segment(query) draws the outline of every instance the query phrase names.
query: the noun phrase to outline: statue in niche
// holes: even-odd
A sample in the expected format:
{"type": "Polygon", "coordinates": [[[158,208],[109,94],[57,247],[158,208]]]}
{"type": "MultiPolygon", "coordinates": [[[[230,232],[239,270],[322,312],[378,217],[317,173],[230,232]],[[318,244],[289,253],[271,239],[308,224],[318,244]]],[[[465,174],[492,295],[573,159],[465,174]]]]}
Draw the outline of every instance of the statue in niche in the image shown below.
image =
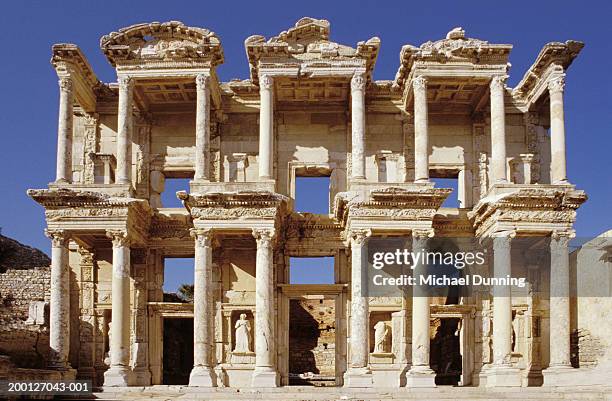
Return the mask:
{"type": "Polygon", "coordinates": [[[235,345],[234,352],[241,352],[246,353],[251,352],[251,327],[250,323],[247,319],[247,315],[243,312],[240,316],[239,320],[236,321],[235,326],[235,345]]]}
{"type": "Polygon", "coordinates": [[[375,333],[375,338],[374,353],[386,353],[387,344],[388,328],[384,321],[380,321],[374,325],[375,333]]]}

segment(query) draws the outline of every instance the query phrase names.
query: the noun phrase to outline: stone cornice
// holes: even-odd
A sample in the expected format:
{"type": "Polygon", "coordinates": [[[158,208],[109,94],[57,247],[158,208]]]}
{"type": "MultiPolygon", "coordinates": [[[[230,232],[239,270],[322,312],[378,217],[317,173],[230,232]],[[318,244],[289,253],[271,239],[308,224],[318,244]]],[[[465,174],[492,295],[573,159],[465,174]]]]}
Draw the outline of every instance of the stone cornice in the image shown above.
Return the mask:
{"type": "Polygon", "coordinates": [[[73,88],[76,100],[86,112],[94,112],[96,108],[96,90],[102,84],[94,73],[92,68],[84,55],[77,45],[68,43],[59,43],[52,46],[52,56],[50,61],[60,78],[70,77],[73,81],[73,88]]]}

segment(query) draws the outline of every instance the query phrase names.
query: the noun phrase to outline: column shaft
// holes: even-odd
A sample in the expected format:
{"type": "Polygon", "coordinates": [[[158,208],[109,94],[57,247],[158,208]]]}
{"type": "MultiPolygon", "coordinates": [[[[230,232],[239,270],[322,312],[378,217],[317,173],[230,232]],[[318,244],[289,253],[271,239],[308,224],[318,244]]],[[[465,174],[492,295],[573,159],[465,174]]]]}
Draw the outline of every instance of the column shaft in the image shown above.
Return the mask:
{"type": "Polygon", "coordinates": [[[259,80],[260,84],[260,124],[259,147],[259,179],[269,180],[273,178],[273,114],[273,78],[268,75],[262,75],[259,80]]]}
{"type": "Polygon", "coordinates": [[[415,182],[425,182],[429,181],[428,150],[428,116],[427,93],[427,81],[425,77],[419,76],[413,80],[414,102],[414,138],[415,160],[415,182]]]}
{"type": "Polygon", "coordinates": [[[68,361],[70,341],[70,291],[68,257],[68,238],[63,231],[59,230],[47,231],[46,233],[52,240],[52,251],[50,299],[49,343],[50,347],[49,366],[52,368],[62,370],[70,369],[70,365],[68,361]]]}
{"type": "Polygon", "coordinates": [[[496,76],[492,78],[490,85],[491,132],[491,145],[492,173],[494,182],[507,182],[506,151],[505,116],[504,96],[505,92],[505,76],[496,76]]]}
{"type": "Polygon", "coordinates": [[[550,243],[551,258],[550,287],[550,367],[571,367],[570,350],[570,305],[569,301],[570,283],[570,275],[569,258],[568,245],[572,235],[561,235],[554,232],[550,243]]]}
{"type": "MultiPolygon", "coordinates": [[[[510,361],[512,349],[512,308],[511,289],[509,285],[495,285],[493,288],[493,361],[495,366],[510,366],[510,361]]],[[[493,269],[494,277],[499,278],[505,278],[511,276],[511,236],[506,234],[499,236],[493,238],[494,265],[493,269]]]]}
{"type": "Polygon", "coordinates": [[[363,369],[368,367],[369,334],[369,310],[368,297],[362,293],[363,288],[363,260],[366,256],[364,254],[364,247],[366,239],[370,234],[364,230],[355,230],[351,232],[351,309],[350,332],[350,367],[363,369]]]}
{"type": "Polygon", "coordinates": [[[73,118],[73,83],[71,77],[61,77],[59,81],[60,93],[58,129],[58,136],[56,170],[56,183],[69,183],[72,179],[72,158],[71,154],[72,144],[73,118]]]}
{"type": "Polygon", "coordinates": [[[565,129],[564,118],[564,109],[563,92],[565,83],[563,75],[552,80],[548,84],[550,99],[550,116],[551,150],[551,184],[567,183],[566,162],[565,129]]]}
{"type": "Polygon", "coordinates": [[[196,142],[195,169],[194,180],[206,180],[210,179],[209,175],[210,165],[210,91],[209,87],[210,77],[201,73],[196,78],[196,142]]]}
{"type": "Polygon", "coordinates": [[[129,77],[119,77],[118,121],[117,132],[117,152],[116,157],[117,161],[116,182],[120,184],[131,184],[131,150],[132,128],[132,113],[133,91],[133,80],[129,77]]]}
{"type": "Polygon", "coordinates": [[[356,179],[365,179],[365,90],[365,78],[363,73],[353,75],[351,82],[351,118],[352,134],[351,141],[352,145],[351,162],[351,178],[356,179]]]}
{"type": "Polygon", "coordinates": [[[194,308],[194,366],[190,376],[189,386],[203,386],[210,387],[217,385],[211,365],[213,331],[212,326],[212,317],[214,313],[210,300],[210,295],[212,291],[212,230],[192,229],[191,234],[195,239],[195,245],[194,308]]]}

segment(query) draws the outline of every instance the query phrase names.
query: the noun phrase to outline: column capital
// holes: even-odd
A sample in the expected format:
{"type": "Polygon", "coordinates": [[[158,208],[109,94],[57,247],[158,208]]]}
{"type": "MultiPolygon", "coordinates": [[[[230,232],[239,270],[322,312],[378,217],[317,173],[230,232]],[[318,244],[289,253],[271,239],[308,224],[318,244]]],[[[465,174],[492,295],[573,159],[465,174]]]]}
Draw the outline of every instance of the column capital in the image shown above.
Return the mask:
{"type": "Polygon", "coordinates": [[[196,89],[199,91],[208,89],[210,82],[210,76],[206,74],[198,74],[195,79],[196,85],[196,89]]]}
{"type": "Polygon", "coordinates": [[[567,248],[572,239],[575,238],[576,235],[574,230],[555,230],[551,232],[551,246],[556,246],[560,247],[567,248]]]}
{"type": "Polygon", "coordinates": [[[366,82],[365,75],[364,73],[356,73],[352,76],[351,81],[351,91],[364,91],[366,82]]]}
{"type": "Polygon", "coordinates": [[[425,90],[427,86],[428,81],[426,77],[421,75],[414,78],[412,81],[413,90],[425,90]]]}
{"type": "Polygon", "coordinates": [[[491,233],[490,237],[493,243],[493,246],[498,249],[510,249],[512,239],[516,237],[516,231],[502,231],[500,232],[491,233]]]}
{"type": "Polygon", "coordinates": [[[123,230],[106,230],[106,236],[111,239],[114,248],[125,247],[129,247],[131,240],[127,232],[123,230]]]}
{"type": "Polygon", "coordinates": [[[212,228],[191,228],[190,231],[190,235],[195,241],[196,246],[203,247],[207,247],[212,246],[212,242],[214,237],[214,232],[212,228]]]}
{"type": "Polygon", "coordinates": [[[118,77],[118,82],[120,90],[121,89],[131,89],[134,85],[135,81],[131,76],[123,75],[118,77]]]}
{"type": "Polygon", "coordinates": [[[492,91],[497,90],[504,90],[506,86],[506,81],[508,77],[508,75],[496,75],[491,78],[490,87],[491,92],[492,91]]]}
{"type": "Polygon", "coordinates": [[[58,83],[59,86],[61,91],[66,92],[72,92],[73,86],[73,81],[72,77],[68,75],[64,75],[59,78],[58,83]]]}
{"type": "Polygon", "coordinates": [[[274,81],[273,77],[268,74],[264,74],[259,77],[259,81],[260,89],[264,89],[268,90],[272,89],[274,81]]]}
{"type": "Polygon", "coordinates": [[[363,246],[366,239],[372,235],[372,231],[368,229],[350,229],[347,236],[350,242],[351,247],[354,246],[363,246]]]}
{"type": "Polygon", "coordinates": [[[548,80],[547,84],[549,92],[552,93],[561,93],[564,91],[565,83],[565,75],[563,74],[564,75],[559,75],[555,76],[548,80]]]}
{"type": "Polygon", "coordinates": [[[70,235],[68,231],[61,229],[45,229],[45,235],[52,240],[52,247],[62,247],[67,246],[70,239],[70,235]]]}
{"type": "Polygon", "coordinates": [[[258,229],[256,228],[252,230],[252,235],[256,240],[258,248],[261,246],[266,247],[270,247],[275,236],[275,232],[274,229],[258,229]]]}
{"type": "Polygon", "coordinates": [[[412,237],[416,239],[426,239],[433,238],[435,234],[434,229],[432,228],[430,229],[416,229],[412,230],[412,237]]]}

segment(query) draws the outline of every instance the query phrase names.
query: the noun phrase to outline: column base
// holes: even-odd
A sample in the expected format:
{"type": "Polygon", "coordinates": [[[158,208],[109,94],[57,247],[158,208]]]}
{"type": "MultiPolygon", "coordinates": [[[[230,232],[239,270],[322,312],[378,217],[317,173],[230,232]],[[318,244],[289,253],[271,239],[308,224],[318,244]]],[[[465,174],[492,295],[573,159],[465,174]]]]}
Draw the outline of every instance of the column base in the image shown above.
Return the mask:
{"type": "Polygon", "coordinates": [[[135,368],[132,375],[133,383],[134,385],[141,386],[150,386],[151,384],[151,374],[149,370],[145,367],[138,367],[136,368],[135,368]]]}
{"type": "Polygon", "coordinates": [[[268,367],[256,367],[253,373],[252,380],[252,387],[260,387],[264,388],[267,387],[278,387],[280,379],[278,373],[274,368],[268,367]]]}
{"type": "Polygon", "coordinates": [[[435,373],[432,369],[427,366],[415,366],[410,368],[410,369],[406,375],[406,387],[431,388],[436,387],[435,380],[435,373]]]}
{"type": "Polygon", "coordinates": [[[132,372],[128,367],[124,366],[111,366],[104,374],[104,387],[126,387],[132,384],[132,372]]]}
{"type": "Polygon", "coordinates": [[[194,366],[190,374],[189,386],[196,387],[217,387],[216,376],[212,368],[207,366],[194,366]]]}
{"type": "Polygon", "coordinates": [[[496,366],[492,365],[487,371],[487,381],[486,383],[487,387],[521,387],[522,383],[521,377],[519,369],[509,366],[496,366]]]}
{"type": "Polygon", "coordinates": [[[354,388],[368,388],[373,386],[373,380],[372,373],[369,368],[365,367],[363,368],[349,368],[345,376],[345,382],[344,386],[354,388]]]}
{"type": "Polygon", "coordinates": [[[572,374],[575,370],[572,366],[561,365],[559,366],[552,366],[542,371],[543,379],[543,386],[547,386],[552,387],[560,386],[569,385],[568,376],[572,374]]]}

